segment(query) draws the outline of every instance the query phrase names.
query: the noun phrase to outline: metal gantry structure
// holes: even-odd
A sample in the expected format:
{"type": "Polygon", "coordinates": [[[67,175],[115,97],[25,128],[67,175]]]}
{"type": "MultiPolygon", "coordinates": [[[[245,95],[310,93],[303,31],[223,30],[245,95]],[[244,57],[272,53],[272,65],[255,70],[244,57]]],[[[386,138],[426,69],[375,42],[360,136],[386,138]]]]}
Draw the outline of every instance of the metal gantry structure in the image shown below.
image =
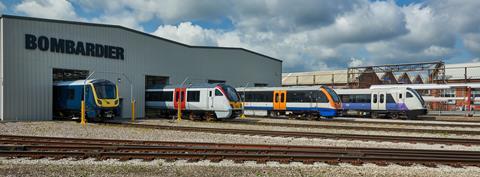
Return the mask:
{"type": "Polygon", "coordinates": [[[347,70],[347,81],[348,87],[353,88],[366,88],[374,84],[381,84],[378,78],[377,73],[385,73],[389,72],[396,73],[409,73],[413,72],[428,75],[428,81],[425,83],[445,83],[445,65],[443,61],[436,61],[434,62],[422,62],[416,63],[394,64],[376,65],[372,66],[350,67],[347,70]]]}

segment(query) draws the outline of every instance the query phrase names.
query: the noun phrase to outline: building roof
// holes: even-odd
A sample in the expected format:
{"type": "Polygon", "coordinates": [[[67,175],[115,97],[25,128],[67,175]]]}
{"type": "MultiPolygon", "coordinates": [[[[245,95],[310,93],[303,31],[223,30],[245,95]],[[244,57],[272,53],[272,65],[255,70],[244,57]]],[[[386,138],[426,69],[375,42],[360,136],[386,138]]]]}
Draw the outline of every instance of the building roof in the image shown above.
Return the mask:
{"type": "Polygon", "coordinates": [[[347,82],[347,70],[333,70],[329,71],[321,71],[305,72],[287,73],[283,73],[282,76],[282,85],[311,85],[332,84],[332,83],[339,84],[346,84],[347,82]]]}
{"type": "Polygon", "coordinates": [[[104,24],[94,23],[84,22],[70,21],[62,20],[50,19],[40,18],[28,17],[11,15],[1,14],[0,18],[6,18],[17,19],[26,20],[39,21],[46,22],[59,23],[68,24],[85,25],[90,26],[105,27],[122,29],[123,30],[132,32],[150,37],[165,41],[189,48],[198,48],[217,49],[238,50],[244,51],[250,53],[270,59],[276,61],[281,62],[283,61],[263,54],[246,49],[237,47],[225,47],[203,46],[193,46],[182,43],[168,39],[157,36],[147,33],[136,30],[122,26],[118,25],[104,24]]]}
{"type": "Polygon", "coordinates": [[[465,68],[467,68],[467,78],[472,79],[480,79],[480,62],[472,62],[470,63],[446,64],[445,67],[445,75],[447,80],[461,80],[465,79],[465,68]]]}

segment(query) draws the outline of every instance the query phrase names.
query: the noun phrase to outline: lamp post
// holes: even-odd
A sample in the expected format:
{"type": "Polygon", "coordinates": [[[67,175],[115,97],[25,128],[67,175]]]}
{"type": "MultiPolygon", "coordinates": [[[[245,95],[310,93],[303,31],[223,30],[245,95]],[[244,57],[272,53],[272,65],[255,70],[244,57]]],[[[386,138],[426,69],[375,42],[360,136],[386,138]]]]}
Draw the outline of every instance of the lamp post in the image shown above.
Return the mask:
{"type": "Polygon", "coordinates": [[[246,117],[245,114],[245,107],[246,91],[246,86],[247,88],[250,83],[251,82],[249,82],[247,82],[243,89],[243,96],[242,109],[242,113],[240,117],[240,118],[244,118],[246,117]]]}
{"type": "MultiPolygon", "coordinates": [[[[183,87],[183,86],[185,83],[189,78],[190,77],[186,77],[182,83],[181,83],[180,87],[180,91],[178,93],[178,98],[174,98],[177,99],[177,122],[181,122],[182,117],[181,119],[182,114],[181,111],[181,107],[182,99],[186,99],[182,97],[186,96],[181,94],[183,93],[181,92],[184,92],[183,87]]],[[[186,88],[185,91],[186,93],[186,88]]]]}

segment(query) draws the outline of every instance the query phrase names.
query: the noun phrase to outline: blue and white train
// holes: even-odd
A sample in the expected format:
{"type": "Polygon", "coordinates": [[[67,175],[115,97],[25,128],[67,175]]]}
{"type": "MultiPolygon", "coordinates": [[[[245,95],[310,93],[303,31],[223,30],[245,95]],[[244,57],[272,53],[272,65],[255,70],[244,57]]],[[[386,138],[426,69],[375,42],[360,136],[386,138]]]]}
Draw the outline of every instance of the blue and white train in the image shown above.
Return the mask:
{"type": "Polygon", "coordinates": [[[81,109],[81,101],[83,100],[84,88],[85,87],[85,98],[86,118],[95,121],[101,121],[119,116],[120,111],[119,104],[119,96],[117,90],[118,90],[116,85],[110,81],[102,79],[85,80],[55,82],[53,86],[53,109],[54,117],[59,118],[76,118],[80,117],[81,109]]]}
{"type": "Polygon", "coordinates": [[[420,94],[416,91],[410,88],[379,88],[377,89],[335,89],[341,99],[343,108],[342,115],[354,113],[362,115],[368,115],[375,119],[381,116],[397,119],[401,116],[405,116],[409,119],[413,119],[420,115],[425,115],[427,112],[425,102],[420,94]]]}
{"type": "Polygon", "coordinates": [[[287,115],[293,118],[298,117],[302,117],[312,119],[317,118],[321,116],[326,117],[333,117],[337,116],[337,112],[341,109],[340,99],[332,89],[324,86],[308,86],[304,87],[261,87],[237,88],[238,92],[244,100],[245,115],[264,116],[270,116],[272,117],[280,115],[287,115]]]}

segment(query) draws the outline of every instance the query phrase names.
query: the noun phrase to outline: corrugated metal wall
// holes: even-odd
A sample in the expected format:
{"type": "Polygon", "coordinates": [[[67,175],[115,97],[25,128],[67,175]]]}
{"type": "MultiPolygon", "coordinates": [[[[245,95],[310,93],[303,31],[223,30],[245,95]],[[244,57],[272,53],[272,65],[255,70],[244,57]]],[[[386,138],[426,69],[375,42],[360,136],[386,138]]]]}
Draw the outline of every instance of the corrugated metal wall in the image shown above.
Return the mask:
{"type": "MultiPolygon", "coordinates": [[[[97,72],[93,78],[103,78],[115,81],[122,75],[116,74],[106,74],[101,72],[125,73],[133,82],[135,90],[134,95],[137,101],[137,116],[142,117],[144,113],[144,103],[145,75],[162,76],[168,76],[172,84],[179,84],[188,76],[192,82],[204,82],[208,79],[225,80],[233,86],[244,86],[247,82],[256,83],[265,83],[271,86],[281,86],[281,62],[241,50],[231,49],[205,48],[192,48],[119,28],[78,24],[72,24],[3,17],[3,24],[5,36],[3,41],[9,44],[5,46],[4,60],[5,68],[4,72],[5,90],[5,120],[50,120],[52,113],[52,68],[58,68],[88,70],[97,72]],[[125,60],[119,60],[55,53],[45,51],[25,49],[25,34],[44,35],[44,36],[123,47],[125,51],[125,60]]],[[[125,78],[119,88],[121,97],[125,100],[122,114],[127,118],[130,114],[130,108],[127,104],[130,99],[130,87],[125,78]]]]}

